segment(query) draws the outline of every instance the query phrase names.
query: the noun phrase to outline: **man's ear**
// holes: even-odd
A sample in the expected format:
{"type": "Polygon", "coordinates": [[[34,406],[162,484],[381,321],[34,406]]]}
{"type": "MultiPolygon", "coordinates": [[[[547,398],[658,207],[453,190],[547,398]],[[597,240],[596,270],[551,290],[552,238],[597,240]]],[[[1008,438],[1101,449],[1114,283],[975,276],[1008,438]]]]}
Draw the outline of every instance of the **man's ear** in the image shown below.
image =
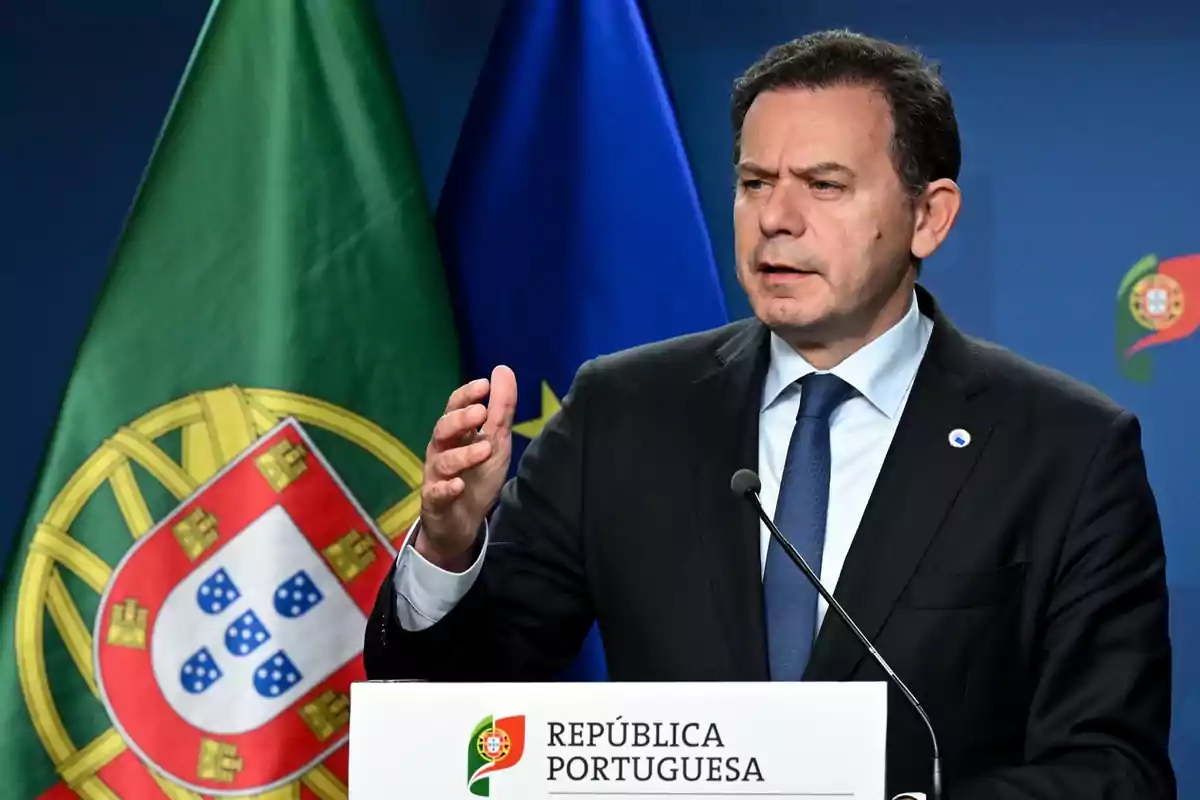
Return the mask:
{"type": "Polygon", "coordinates": [[[927,258],[935,252],[948,235],[958,215],[961,205],[961,190],[952,179],[940,179],[930,183],[915,203],[914,226],[911,247],[911,252],[914,257],[922,259],[927,258]]]}

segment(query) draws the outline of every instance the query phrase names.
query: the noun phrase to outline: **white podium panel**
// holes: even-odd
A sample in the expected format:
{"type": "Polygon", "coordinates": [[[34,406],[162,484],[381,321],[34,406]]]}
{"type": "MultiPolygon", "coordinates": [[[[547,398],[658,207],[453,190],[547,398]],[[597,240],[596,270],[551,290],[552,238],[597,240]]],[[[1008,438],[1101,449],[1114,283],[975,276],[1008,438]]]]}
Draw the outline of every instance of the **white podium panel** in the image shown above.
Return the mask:
{"type": "Polygon", "coordinates": [[[367,682],[352,685],[349,766],[349,800],[469,800],[480,797],[501,800],[641,800],[737,798],[879,800],[885,792],[886,683],[606,683],[444,684],[413,682],[367,682]]]}

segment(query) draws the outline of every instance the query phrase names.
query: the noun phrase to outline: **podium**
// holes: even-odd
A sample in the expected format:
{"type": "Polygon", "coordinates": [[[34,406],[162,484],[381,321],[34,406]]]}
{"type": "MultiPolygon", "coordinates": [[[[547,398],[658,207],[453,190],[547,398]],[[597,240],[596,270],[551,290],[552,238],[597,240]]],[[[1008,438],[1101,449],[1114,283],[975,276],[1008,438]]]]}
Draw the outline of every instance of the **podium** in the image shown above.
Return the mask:
{"type": "Polygon", "coordinates": [[[435,683],[398,681],[357,683],[352,686],[349,744],[349,800],[470,800],[475,797],[502,800],[713,800],[728,798],[881,800],[885,791],[886,683],[831,683],[435,683]]]}

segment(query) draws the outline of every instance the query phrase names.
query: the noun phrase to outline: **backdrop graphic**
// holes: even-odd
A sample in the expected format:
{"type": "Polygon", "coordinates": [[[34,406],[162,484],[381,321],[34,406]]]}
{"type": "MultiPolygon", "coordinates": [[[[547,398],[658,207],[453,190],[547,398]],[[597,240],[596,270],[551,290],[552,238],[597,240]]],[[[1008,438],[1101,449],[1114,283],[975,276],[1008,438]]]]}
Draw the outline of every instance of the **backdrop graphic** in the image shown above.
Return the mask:
{"type": "MultiPolygon", "coordinates": [[[[1200,332],[1141,350],[1142,367],[1128,364],[1119,349],[1153,332],[1132,312],[1126,276],[1148,257],[1183,290],[1177,332],[1200,302],[1193,278],[1172,274],[1167,265],[1200,253],[1200,114],[1195,77],[1200,74],[1200,10],[1175,0],[1122,0],[1100,6],[1075,0],[1016,0],[1000,5],[882,0],[795,2],[772,0],[648,0],[644,4],[675,104],[732,316],[749,313],[731,268],[728,84],[745,65],[777,40],[818,28],[844,25],[916,43],[943,65],[957,104],[964,140],[964,217],[945,248],[928,263],[927,282],[960,326],[1090,382],[1138,414],[1167,539],[1176,666],[1174,743],[1181,797],[1200,797],[1200,743],[1200,493],[1195,492],[1200,431],[1195,399],[1200,391],[1200,332]]],[[[0,539],[16,530],[73,357],[130,200],[208,4],[206,0],[163,0],[130,6],[49,0],[8,7],[0,31],[0,66],[7,77],[4,126],[0,126],[0,191],[4,214],[0,339],[5,455],[0,461],[0,539]]],[[[500,0],[460,0],[454,4],[391,1],[378,4],[432,200],[436,201],[501,4],[500,0]]],[[[1164,281],[1143,287],[1145,317],[1155,325],[1167,320],[1180,293],[1164,281]]]]}

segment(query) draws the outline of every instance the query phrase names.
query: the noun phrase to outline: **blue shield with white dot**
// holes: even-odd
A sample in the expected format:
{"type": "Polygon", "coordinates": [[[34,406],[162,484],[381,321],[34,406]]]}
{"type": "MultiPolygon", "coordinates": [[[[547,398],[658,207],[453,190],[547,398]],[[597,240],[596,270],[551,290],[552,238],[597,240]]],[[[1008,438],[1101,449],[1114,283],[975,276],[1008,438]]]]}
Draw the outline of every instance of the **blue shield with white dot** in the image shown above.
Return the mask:
{"type": "Polygon", "coordinates": [[[278,585],[274,595],[274,605],[276,610],[281,616],[291,619],[299,618],[313,609],[325,598],[306,570],[300,570],[278,585]]]}
{"type": "Polygon", "coordinates": [[[184,690],[191,694],[200,694],[207,690],[222,677],[223,673],[207,647],[202,647],[185,661],[180,670],[180,681],[184,690]]]}
{"type": "Polygon", "coordinates": [[[281,695],[301,680],[303,676],[286,652],[280,650],[263,662],[255,672],[254,679],[255,690],[262,696],[266,698],[274,698],[281,695]]]}
{"type": "Polygon", "coordinates": [[[271,638],[269,630],[252,609],[244,612],[227,627],[225,634],[225,645],[229,652],[237,657],[245,656],[253,652],[271,638]]]}
{"type": "Polygon", "coordinates": [[[217,569],[201,583],[197,590],[196,599],[201,610],[208,614],[213,615],[219,614],[241,597],[241,593],[224,567],[217,569]]]}

